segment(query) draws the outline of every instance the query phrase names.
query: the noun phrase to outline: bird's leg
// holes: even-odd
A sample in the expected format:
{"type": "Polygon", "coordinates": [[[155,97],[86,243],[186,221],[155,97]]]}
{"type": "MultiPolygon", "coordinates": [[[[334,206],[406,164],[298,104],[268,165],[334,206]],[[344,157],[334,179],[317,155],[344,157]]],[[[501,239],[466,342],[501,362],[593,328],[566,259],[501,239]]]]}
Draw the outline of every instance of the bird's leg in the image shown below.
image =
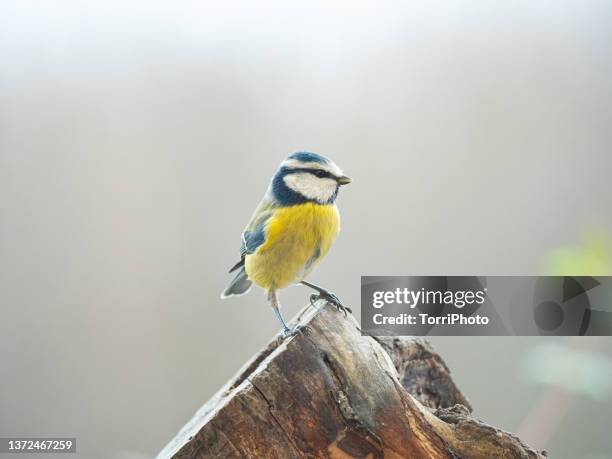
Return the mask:
{"type": "Polygon", "coordinates": [[[280,322],[283,328],[281,332],[283,336],[288,336],[292,334],[291,329],[287,325],[284,320],[280,311],[280,306],[277,295],[275,290],[270,290],[268,293],[268,299],[273,310],[276,316],[280,322]]]}
{"type": "Polygon", "coordinates": [[[309,287],[318,292],[317,294],[312,294],[310,298],[311,304],[320,299],[324,299],[329,303],[335,306],[338,310],[343,312],[346,318],[348,312],[352,314],[352,310],[348,307],[343,305],[338,297],[334,294],[323,288],[305,281],[299,282],[304,285],[309,287]]]}
{"type": "Polygon", "coordinates": [[[281,333],[283,337],[293,336],[299,333],[304,333],[308,334],[311,330],[309,326],[305,325],[297,326],[292,329],[290,329],[284,320],[280,311],[280,305],[276,291],[268,291],[268,299],[271,305],[276,316],[283,327],[281,333]]]}

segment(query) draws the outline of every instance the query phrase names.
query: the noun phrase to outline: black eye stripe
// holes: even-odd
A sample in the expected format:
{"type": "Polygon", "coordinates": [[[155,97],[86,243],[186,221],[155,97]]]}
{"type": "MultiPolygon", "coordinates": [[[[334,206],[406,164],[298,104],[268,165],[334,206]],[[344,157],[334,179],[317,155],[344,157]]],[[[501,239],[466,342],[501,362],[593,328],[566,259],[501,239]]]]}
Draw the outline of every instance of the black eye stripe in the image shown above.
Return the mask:
{"type": "Polygon", "coordinates": [[[335,180],[337,178],[329,172],[324,170],[319,169],[299,168],[292,168],[294,169],[290,169],[294,172],[302,172],[309,173],[316,176],[320,178],[331,178],[335,180]]]}

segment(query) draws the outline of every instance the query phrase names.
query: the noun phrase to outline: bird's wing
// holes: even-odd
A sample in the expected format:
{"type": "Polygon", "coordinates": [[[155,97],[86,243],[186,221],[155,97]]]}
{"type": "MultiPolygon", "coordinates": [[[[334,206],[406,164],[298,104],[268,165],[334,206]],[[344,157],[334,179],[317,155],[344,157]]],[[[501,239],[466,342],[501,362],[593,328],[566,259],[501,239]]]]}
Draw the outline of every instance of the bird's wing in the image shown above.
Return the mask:
{"type": "Polygon", "coordinates": [[[268,221],[278,207],[276,203],[266,196],[260,203],[253,214],[250,221],[246,227],[242,235],[241,255],[250,254],[255,252],[259,246],[265,242],[265,233],[266,225],[268,221]]]}
{"type": "Polygon", "coordinates": [[[230,273],[244,265],[244,259],[247,254],[252,254],[265,242],[266,236],[266,225],[269,219],[273,214],[278,205],[266,196],[260,203],[253,214],[250,221],[243,232],[240,250],[241,260],[230,269],[230,273]]]}

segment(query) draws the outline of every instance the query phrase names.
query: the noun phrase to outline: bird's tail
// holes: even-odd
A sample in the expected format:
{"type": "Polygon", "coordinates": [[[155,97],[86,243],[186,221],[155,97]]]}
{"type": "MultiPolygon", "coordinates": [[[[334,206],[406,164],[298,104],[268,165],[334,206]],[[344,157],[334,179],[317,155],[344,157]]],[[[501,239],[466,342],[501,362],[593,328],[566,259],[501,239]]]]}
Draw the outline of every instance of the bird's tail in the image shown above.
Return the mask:
{"type": "Polygon", "coordinates": [[[247,293],[250,288],[252,284],[252,281],[248,279],[244,266],[236,273],[236,275],[221,295],[222,299],[230,296],[234,296],[241,295],[247,293]]]}

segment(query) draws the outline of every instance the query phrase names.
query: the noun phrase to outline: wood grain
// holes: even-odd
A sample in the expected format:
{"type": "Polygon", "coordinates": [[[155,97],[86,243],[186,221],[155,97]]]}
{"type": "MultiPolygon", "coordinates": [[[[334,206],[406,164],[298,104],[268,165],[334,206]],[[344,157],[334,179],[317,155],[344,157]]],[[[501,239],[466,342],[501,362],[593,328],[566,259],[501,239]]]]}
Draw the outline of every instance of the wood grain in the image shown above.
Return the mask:
{"type": "Polygon", "coordinates": [[[352,316],[346,317],[330,305],[319,304],[304,308],[296,322],[305,328],[293,337],[273,340],[260,352],[202,408],[157,457],[162,458],[392,458],[436,459],[441,458],[542,458],[544,454],[530,448],[518,439],[472,418],[470,404],[451,379],[448,367],[425,340],[412,338],[376,338],[362,335],[357,322],[352,316]]]}

